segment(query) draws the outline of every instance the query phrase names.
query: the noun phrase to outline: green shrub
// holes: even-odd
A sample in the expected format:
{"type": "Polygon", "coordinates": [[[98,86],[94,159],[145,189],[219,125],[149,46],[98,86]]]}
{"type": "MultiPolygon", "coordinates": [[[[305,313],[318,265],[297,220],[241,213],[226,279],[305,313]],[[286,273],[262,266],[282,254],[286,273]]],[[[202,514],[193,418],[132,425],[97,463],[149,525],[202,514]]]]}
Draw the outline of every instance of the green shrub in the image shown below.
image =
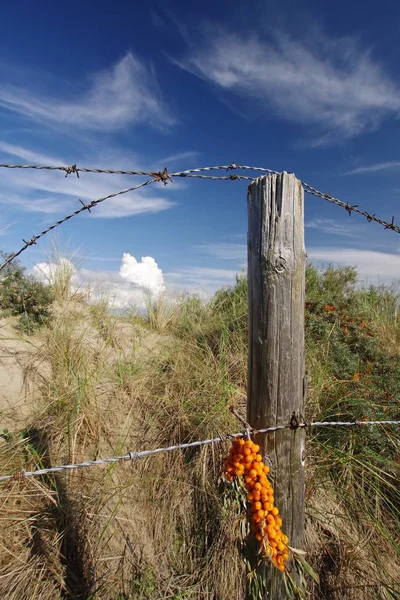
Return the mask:
{"type": "MultiPolygon", "coordinates": [[[[0,281],[0,309],[3,314],[11,314],[20,317],[18,328],[27,333],[31,333],[39,326],[48,322],[50,315],[50,307],[54,298],[52,289],[25,273],[25,268],[20,265],[16,260],[6,267],[3,277],[0,281]]],[[[0,251],[1,258],[6,259],[8,255],[0,251]]]]}

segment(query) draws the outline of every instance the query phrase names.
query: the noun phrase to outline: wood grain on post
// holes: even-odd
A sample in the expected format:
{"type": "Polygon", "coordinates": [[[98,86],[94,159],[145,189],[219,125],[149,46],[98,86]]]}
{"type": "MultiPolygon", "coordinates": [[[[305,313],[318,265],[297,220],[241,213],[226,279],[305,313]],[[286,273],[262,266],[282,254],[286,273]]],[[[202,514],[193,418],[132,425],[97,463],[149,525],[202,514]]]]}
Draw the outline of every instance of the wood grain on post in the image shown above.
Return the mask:
{"type": "MultiPolygon", "coordinates": [[[[304,414],[304,315],[305,293],[304,192],[301,182],[293,175],[285,172],[258,178],[249,186],[248,199],[248,306],[249,334],[247,419],[251,426],[257,429],[277,425],[288,424],[293,412],[304,414]]],[[[295,548],[301,548],[303,544],[304,522],[304,428],[295,430],[285,429],[271,434],[258,436],[257,442],[261,447],[271,466],[271,477],[275,492],[275,503],[279,510],[283,521],[282,529],[289,538],[289,545],[295,548]]],[[[267,597],[276,600],[286,599],[283,575],[278,569],[268,566],[266,570],[266,580],[267,597]]]]}

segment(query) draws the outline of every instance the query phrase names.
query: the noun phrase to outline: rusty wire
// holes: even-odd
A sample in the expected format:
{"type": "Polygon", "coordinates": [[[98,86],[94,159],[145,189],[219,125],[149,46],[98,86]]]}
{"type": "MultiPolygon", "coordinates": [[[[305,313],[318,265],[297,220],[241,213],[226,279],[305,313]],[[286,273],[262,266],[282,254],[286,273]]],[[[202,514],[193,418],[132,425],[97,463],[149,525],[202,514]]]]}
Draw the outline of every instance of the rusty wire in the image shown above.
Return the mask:
{"type": "MultiPolygon", "coordinates": [[[[235,174],[220,176],[204,175],[200,173],[214,171],[251,170],[269,174],[279,174],[279,172],[266,168],[231,163],[226,165],[203,167],[168,173],[167,168],[159,171],[145,171],[119,170],[79,167],[75,164],[68,166],[32,165],[0,164],[0,168],[18,169],[57,170],[65,172],[65,177],[74,173],[79,179],[79,173],[114,174],[136,176],[147,176],[152,178],[140,184],[103,197],[85,204],[80,200],[82,207],[61,219],[27,241],[23,240],[24,244],[19,250],[11,255],[0,266],[0,271],[4,269],[7,265],[29,247],[33,245],[44,235],[85,210],[89,212],[91,208],[106,200],[138,189],[158,181],[166,185],[175,177],[186,178],[194,178],[225,181],[230,180],[243,180],[254,181],[255,177],[235,174]]],[[[380,224],[385,228],[400,233],[400,227],[394,223],[394,217],[388,222],[376,216],[360,209],[358,205],[344,202],[327,193],[322,192],[301,180],[305,192],[323,199],[345,209],[350,216],[354,212],[366,218],[369,222],[373,221],[380,224]]]]}
{"type": "MultiPolygon", "coordinates": [[[[134,176],[148,176],[150,177],[165,176],[167,173],[166,167],[163,171],[156,172],[146,171],[122,170],[118,170],[97,168],[91,168],[79,167],[75,164],[68,166],[31,165],[7,164],[0,164],[0,168],[17,169],[30,169],[55,171],[57,170],[65,172],[65,177],[71,174],[76,174],[79,179],[79,172],[85,173],[106,174],[114,174],[134,176]]],[[[239,169],[265,172],[275,174],[279,172],[262,167],[255,167],[243,165],[238,165],[232,163],[227,165],[195,168],[174,173],[173,176],[178,177],[186,177],[190,174],[204,171],[223,170],[227,171],[239,169]]]]}
{"type": "Polygon", "coordinates": [[[351,217],[352,211],[363,216],[370,222],[373,221],[378,223],[382,225],[385,229],[389,229],[394,231],[400,234],[400,227],[394,224],[394,215],[390,223],[381,219],[374,214],[369,213],[360,209],[358,205],[353,205],[344,202],[334,197],[330,194],[324,193],[318,190],[306,183],[302,182],[303,187],[306,193],[319,197],[345,209],[351,217]]]}
{"type": "Polygon", "coordinates": [[[91,209],[102,202],[106,200],[138,189],[148,185],[157,181],[157,179],[150,179],[140,184],[120,191],[92,201],[85,205],[80,199],[82,206],[58,221],[54,223],[47,228],[36,235],[33,235],[31,239],[27,241],[23,239],[24,244],[21,248],[6,259],[0,266],[0,271],[2,270],[10,263],[29,247],[37,243],[38,238],[39,239],[52,230],[73,217],[85,211],[91,212],[91,209]]]}

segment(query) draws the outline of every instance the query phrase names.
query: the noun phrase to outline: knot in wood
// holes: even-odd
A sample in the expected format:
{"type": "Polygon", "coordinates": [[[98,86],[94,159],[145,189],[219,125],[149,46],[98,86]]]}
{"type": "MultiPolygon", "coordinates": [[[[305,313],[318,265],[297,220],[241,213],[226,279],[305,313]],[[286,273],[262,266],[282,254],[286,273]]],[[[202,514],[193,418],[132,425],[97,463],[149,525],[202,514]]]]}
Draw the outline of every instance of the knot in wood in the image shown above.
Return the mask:
{"type": "Polygon", "coordinates": [[[279,256],[275,259],[275,263],[274,267],[276,272],[281,273],[285,271],[287,262],[285,258],[283,256],[279,256]]]}

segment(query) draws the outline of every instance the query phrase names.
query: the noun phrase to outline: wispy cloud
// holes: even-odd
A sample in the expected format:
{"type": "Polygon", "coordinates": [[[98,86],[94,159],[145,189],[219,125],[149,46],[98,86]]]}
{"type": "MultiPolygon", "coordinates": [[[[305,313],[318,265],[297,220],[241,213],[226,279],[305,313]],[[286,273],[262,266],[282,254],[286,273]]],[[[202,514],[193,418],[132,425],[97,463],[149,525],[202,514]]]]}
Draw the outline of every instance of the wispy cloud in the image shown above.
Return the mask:
{"type": "Polygon", "coordinates": [[[389,77],[367,49],[363,49],[354,38],[346,37],[333,39],[322,32],[314,32],[300,39],[294,39],[282,32],[271,32],[267,41],[256,35],[244,35],[233,33],[222,27],[209,25],[203,28],[202,42],[188,41],[188,51],[181,60],[173,59],[176,65],[215,85],[220,90],[257,101],[259,106],[287,120],[308,126],[314,126],[321,132],[313,144],[318,145],[351,137],[376,128],[384,117],[400,114],[400,89],[389,77]]]}
{"type": "Polygon", "coordinates": [[[17,157],[25,160],[30,161],[36,164],[54,165],[61,166],[66,166],[66,163],[61,159],[57,157],[48,155],[37,151],[33,151],[24,147],[0,141],[0,157],[2,153],[9,156],[17,157]]]}
{"type": "Polygon", "coordinates": [[[385,171],[400,170],[400,161],[388,161],[390,162],[378,163],[356,168],[346,172],[342,175],[351,175],[367,173],[372,173],[376,172],[385,171]]]}
{"type": "MultiPolygon", "coordinates": [[[[49,215],[62,213],[78,207],[78,199],[87,202],[132,186],[134,182],[127,176],[115,175],[107,177],[86,175],[80,178],[72,177],[67,178],[57,171],[39,171],[13,170],[4,169],[1,174],[0,199],[0,204],[12,208],[18,207],[27,212],[43,213],[49,215]]],[[[165,195],[171,193],[168,188],[152,185],[153,189],[138,190],[106,201],[97,206],[93,211],[93,217],[115,218],[146,213],[156,213],[170,208],[175,205],[173,201],[166,199],[165,195]]],[[[33,150],[0,142],[0,157],[11,155],[29,159],[36,163],[67,164],[62,159],[46,156],[33,150]]]]}
{"type": "Polygon", "coordinates": [[[153,69],[137,58],[133,53],[129,52],[111,68],[94,75],[86,92],[66,100],[66,95],[56,95],[50,85],[47,94],[34,92],[31,88],[0,84],[0,108],[10,111],[37,123],[55,126],[65,126],[89,130],[108,131],[119,130],[128,125],[143,122],[159,127],[171,126],[175,121],[167,105],[163,102],[153,69]]]}
{"type": "Polygon", "coordinates": [[[196,151],[185,151],[187,152],[183,152],[175,154],[159,159],[159,163],[162,164],[167,164],[178,161],[188,160],[192,160],[196,159],[199,155],[200,153],[196,151]]]}
{"type": "Polygon", "coordinates": [[[180,272],[169,272],[165,273],[165,279],[170,288],[177,291],[185,290],[190,293],[197,293],[204,297],[209,297],[222,287],[228,286],[233,284],[239,269],[223,269],[203,267],[189,267],[178,270],[180,272]]]}
{"type": "Polygon", "coordinates": [[[317,247],[308,249],[308,257],[311,262],[321,265],[326,265],[331,263],[335,265],[354,266],[357,270],[360,281],[381,282],[400,281],[400,254],[395,254],[348,248],[317,247]]]}
{"type": "Polygon", "coordinates": [[[196,245],[195,249],[199,250],[216,258],[222,259],[235,260],[245,260],[247,255],[247,249],[245,244],[227,243],[212,243],[205,245],[196,245]]]}
{"type": "Polygon", "coordinates": [[[8,235],[7,234],[7,230],[8,230],[16,224],[19,222],[17,221],[16,221],[3,225],[0,221],[0,236],[8,235]]]}
{"type": "Polygon", "coordinates": [[[335,235],[349,237],[354,238],[358,238],[362,236],[356,233],[352,224],[348,225],[333,219],[325,218],[315,218],[305,223],[305,227],[310,229],[314,229],[330,235],[335,235]]]}

